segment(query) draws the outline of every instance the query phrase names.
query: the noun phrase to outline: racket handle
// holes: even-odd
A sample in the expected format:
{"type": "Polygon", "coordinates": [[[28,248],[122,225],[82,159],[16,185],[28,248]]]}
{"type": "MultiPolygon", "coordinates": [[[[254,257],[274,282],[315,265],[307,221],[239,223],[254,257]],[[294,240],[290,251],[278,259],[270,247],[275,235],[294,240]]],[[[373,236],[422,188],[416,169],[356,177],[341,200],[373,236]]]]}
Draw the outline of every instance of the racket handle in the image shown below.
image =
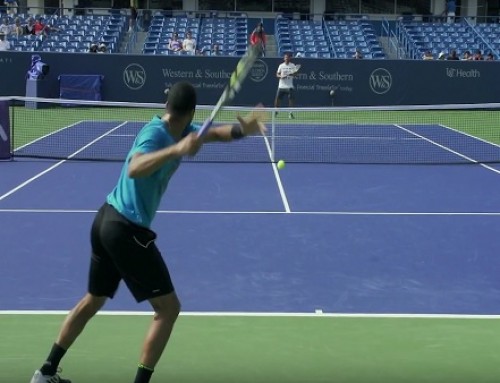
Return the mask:
{"type": "Polygon", "coordinates": [[[206,120],[201,127],[198,132],[198,137],[203,137],[206,133],[212,124],[213,120],[209,118],[209,119],[206,120]]]}

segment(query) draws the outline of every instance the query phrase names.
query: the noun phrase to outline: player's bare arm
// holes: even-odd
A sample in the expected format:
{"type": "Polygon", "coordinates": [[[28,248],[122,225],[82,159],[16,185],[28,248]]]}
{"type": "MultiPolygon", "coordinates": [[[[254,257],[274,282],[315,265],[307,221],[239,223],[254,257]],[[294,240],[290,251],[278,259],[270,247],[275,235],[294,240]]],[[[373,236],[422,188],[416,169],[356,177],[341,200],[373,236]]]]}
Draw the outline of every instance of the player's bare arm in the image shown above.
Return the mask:
{"type": "Polygon", "coordinates": [[[254,111],[245,117],[238,116],[239,125],[227,125],[212,127],[207,133],[204,138],[204,142],[216,142],[214,141],[226,142],[252,135],[265,134],[267,130],[263,122],[265,116],[263,112],[258,112],[254,111]]]}
{"type": "Polygon", "coordinates": [[[185,137],[176,144],[154,152],[148,153],[138,153],[133,156],[129,163],[128,172],[129,177],[134,178],[139,178],[149,176],[157,170],[168,161],[177,158],[187,155],[195,155],[202,145],[202,141],[198,137],[196,133],[191,133],[185,137]]]}

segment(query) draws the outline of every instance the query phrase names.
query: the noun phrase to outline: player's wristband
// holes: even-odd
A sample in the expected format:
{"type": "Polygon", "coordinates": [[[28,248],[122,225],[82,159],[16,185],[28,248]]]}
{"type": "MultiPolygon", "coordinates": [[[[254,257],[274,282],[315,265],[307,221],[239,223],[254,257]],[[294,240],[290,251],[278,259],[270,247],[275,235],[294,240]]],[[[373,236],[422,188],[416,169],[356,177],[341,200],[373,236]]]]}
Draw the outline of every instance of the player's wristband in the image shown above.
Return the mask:
{"type": "Polygon", "coordinates": [[[240,139],[244,137],[245,136],[242,129],[240,125],[233,125],[231,129],[231,137],[234,139],[240,139]]]}

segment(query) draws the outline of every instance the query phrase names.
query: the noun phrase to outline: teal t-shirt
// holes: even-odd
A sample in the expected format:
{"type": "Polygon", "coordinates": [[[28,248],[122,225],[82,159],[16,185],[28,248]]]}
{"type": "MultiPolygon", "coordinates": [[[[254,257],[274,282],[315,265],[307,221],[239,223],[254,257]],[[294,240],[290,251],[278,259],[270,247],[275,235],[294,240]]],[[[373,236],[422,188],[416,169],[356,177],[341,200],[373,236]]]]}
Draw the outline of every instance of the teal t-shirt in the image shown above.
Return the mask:
{"type": "MultiPolygon", "coordinates": [[[[161,120],[160,116],[155,116],[149,123],[142,128],[138,134],[122,168],[120,176],[117,184],[113,190],[107,197],[107,202],[129,220],[141,226],[149,228],[155,215],[163,195],[173,174],[174,174],[181,162],[181,158],[173,159],[167,162],[159,169],[147,177],[137,178],[130,178],[128,175],[128,164],[135,153],[148,153],[160,150],[176,143],[176,142],[167,129],[167,123],[161,120]]],[[[199,127],[192,124],[187,126],[183,133],[183,137],[194,131],[198,130],[199,127]]]]}

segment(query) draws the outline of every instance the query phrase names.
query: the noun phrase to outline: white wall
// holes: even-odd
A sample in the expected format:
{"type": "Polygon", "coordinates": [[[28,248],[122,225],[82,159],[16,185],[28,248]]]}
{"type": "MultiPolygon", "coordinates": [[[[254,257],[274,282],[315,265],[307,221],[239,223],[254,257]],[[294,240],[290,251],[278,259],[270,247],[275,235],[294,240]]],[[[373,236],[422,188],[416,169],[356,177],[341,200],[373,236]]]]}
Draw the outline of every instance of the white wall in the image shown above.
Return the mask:
{"type": "Polygon", "coordinates": [[[183,0],[183,10],[186,11],[196,11],[198,6],[198,4],[197,0],[183,0]]]}
{"type": "MultiPolygon", "coordinates": [[[[325,0],[310,0],[310,5],[311,13],[316,14],[323,14],[325,9],[325,0]]],[[[198,8],[198,1],[196,0],[183,0],[183,10],[186,11],[196,11],[198,8]]],[[[241,1],[243,0],[238,0],[241,1]]]]}
{"type": "Polygon", "coordinates": [[[44,1],[42,0],[28,0],[27,3],[27,7],[31,9],[30,12],[31,14],[36,13],[43,13],[44,5],[44,1]]]}
{"type": "Polygon", "coordinates": [[[69,9],[64,9],[64,15],[73,15],[72,8],[74,8],[77,3],[77,0],[60,0],[62,8],[71,8],[69,9]]]}
{"type": "Polygon", "coordinates": [[[477,0],[462,0],[460,12],[461,16],[467,16],[471,17],[473,16],[477,16],[477,8],[478,4],[477,0]]]}
{"type": "Polygon", "coordinates": [[[312,0],[310,1],[310,5],[311,13],[314,14],[321,14],[321,16],[324,12],[326,7],[325,3],[327,2],[324,0],[312,0]]]}

